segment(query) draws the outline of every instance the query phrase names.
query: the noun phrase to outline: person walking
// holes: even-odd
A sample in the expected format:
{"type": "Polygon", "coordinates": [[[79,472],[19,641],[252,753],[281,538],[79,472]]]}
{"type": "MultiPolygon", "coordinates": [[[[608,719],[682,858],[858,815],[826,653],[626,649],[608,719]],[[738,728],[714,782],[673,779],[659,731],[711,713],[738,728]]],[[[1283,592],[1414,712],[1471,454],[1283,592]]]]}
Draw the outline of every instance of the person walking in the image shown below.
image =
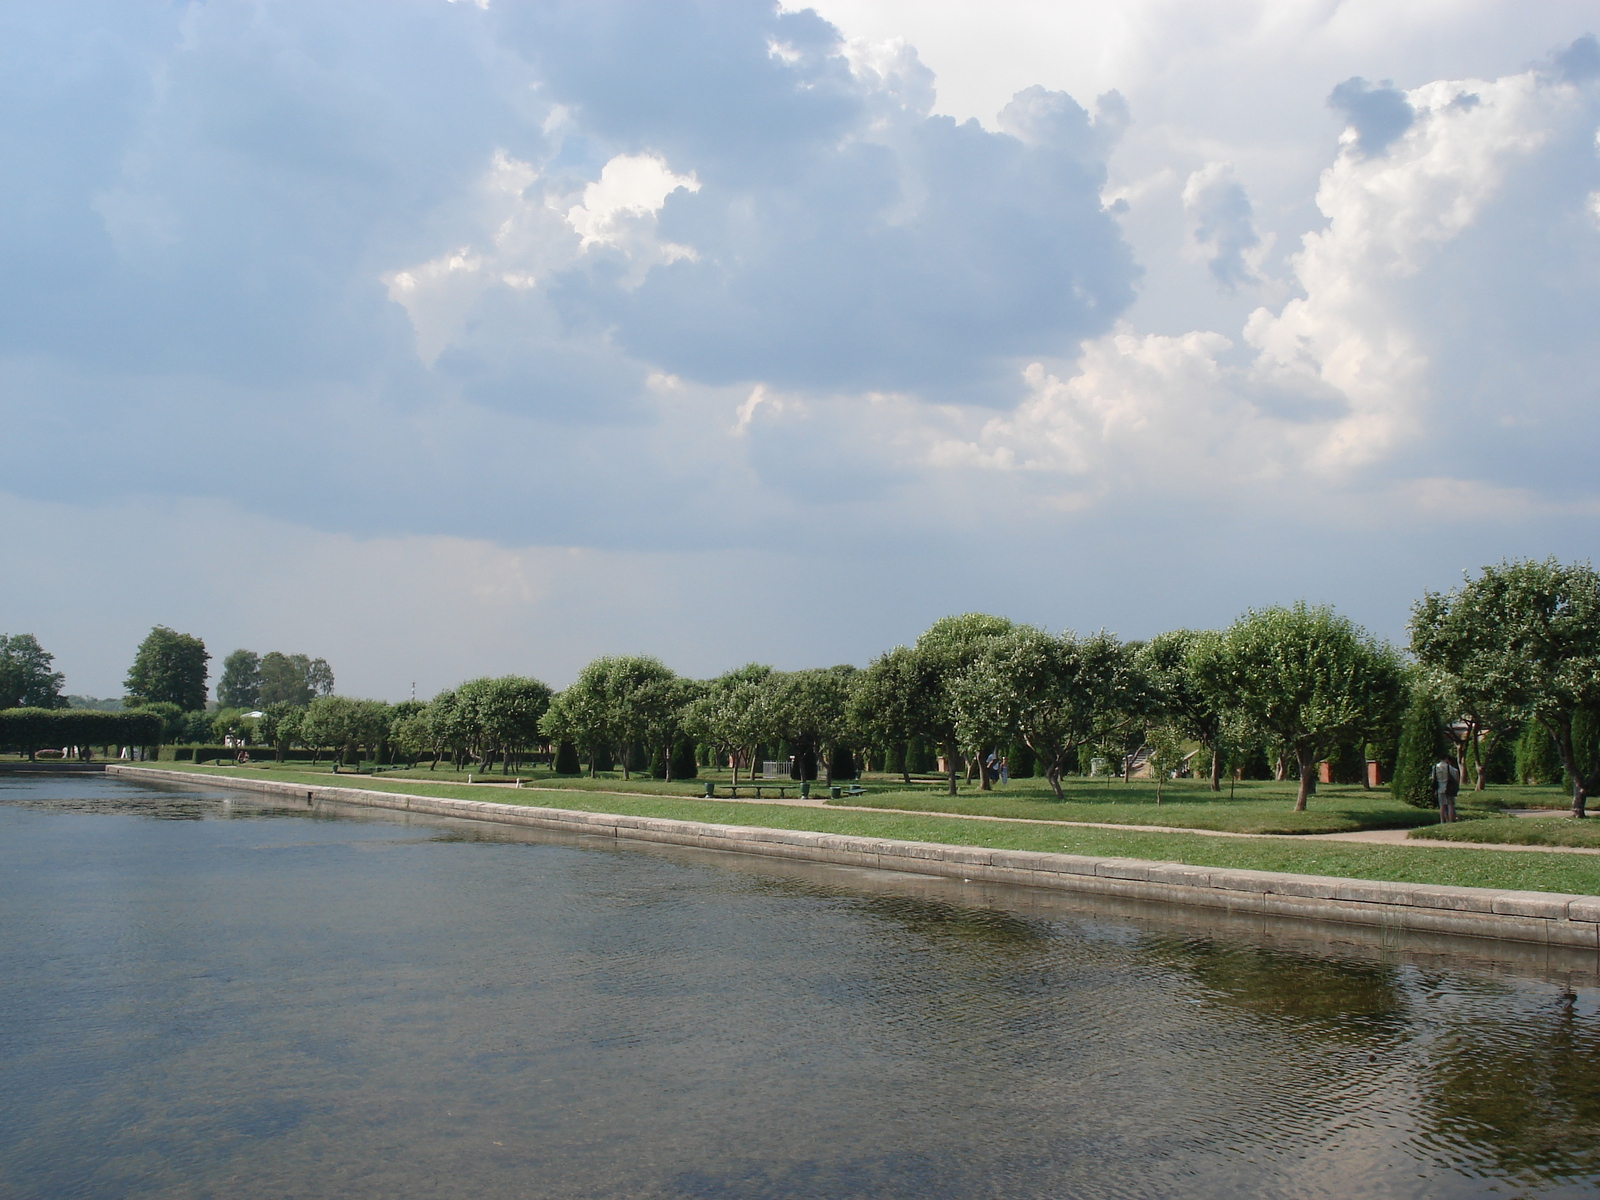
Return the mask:
{"type": "Polygon", "coordinates": [[[1455,806],[1460,784],[1460,771],[1447,752],[1442,755],[1433,768],[1433,779],[1437,797],[1441,823],[1453,823],[1457,820],[1455,806]]]}

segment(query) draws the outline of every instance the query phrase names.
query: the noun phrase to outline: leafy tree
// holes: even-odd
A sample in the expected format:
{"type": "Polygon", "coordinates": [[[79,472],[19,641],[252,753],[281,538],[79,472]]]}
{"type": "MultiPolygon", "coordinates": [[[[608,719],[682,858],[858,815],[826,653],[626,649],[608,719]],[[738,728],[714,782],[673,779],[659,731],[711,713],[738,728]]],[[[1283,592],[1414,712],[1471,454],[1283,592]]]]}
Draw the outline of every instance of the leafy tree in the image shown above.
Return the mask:
{"type": "Polygon", "coordinates": [[[934,689],[914,651],[906,646],[898,646],[876,658],[860,675],[852,694],[850,721],[867,740],[899,749],[897,765],[887,768],[901,771],[905,783],[909,785],[911,772],[920,768],[909,751],[909,743],[931,724],[934,689]]]}
{"type": "Polygon", "coordinates": [[[359,766],[362,748],[369,748],[375,751],[389,729],[389,707],[385,702],[331,696],[315,698],[307,708],[300,722],[300,739],[315,749],[327,748],[333,751],[335,769],[351,757],[359,766]]]}
{"type": "Polygon", "coordinates": [[[285,701],[277,701],[263,708],[263,716],[257,720],[257,736],[263,744],[273,746],[278,761],[283,761],[285,753],[298,738],[300,718],[302,709],[285,701]]]}
{"type": "Polygon", "coordinates": [[[209,655],[201,639],[157,625],[141,644],[125,681],[129,695],[143,701],[163,701],[177,704],[186,711],[203,710],[206,704],[209,655]]]}
{"type": "Polygon", "coordinates": [[[978,659],[958,676],[952,691],[957,721],[991,736],[1003,729],[1032,749],[1057,800],[1062,798],[1061,776],[1077,762],[1079,749],[1101,743],[1131,724],[1141,721],[1149,705],[1148,686],[1137,666],[1134,651],[1106,632],[1080,637],[1068,631],[1055,635],[1023,625],[991,639],[978,659]]]}
{"type": "Polygon", "coordinates": [[[182,741],[192,745],[208,745],[212,740],[213,732],[210,714],[202,710],[184,714],[182,741]]]}
{"type": "Polygon", "coordinates": [[[433,758],[430,764],[430,771],[435,769],[444,751],[450,751],[458,766],[467,745],[469,735],[466,716],[455,689],[446,689],[435,696],[428,704],[423,714],[430,748],[433,758]]]}
{"type": "Polygon", "coordinates": [[[404,759],[413,769],[418,759],[430,744],[425,713],[427,706],[423,701],[407,700],[395,704],[390,707],[387,741],[396,760],[404,759]]]}
{"type": "Polygon", "coordinates": [[[612,748],[626,740],[617,706],[613,676],[614,658],[599,658],[585,665],[573,682],[554,697],[541,724],[541,733],[551,741],[569,740],[588,757],[590,778],[596,774],[598,758],[603,752],[609,762],[612,748]]]}
{"type": "Polygon", "coordinates": [[[50,670],[54,656],[45,651],[32,634],[0,635],[0,709],[19,707],[50,709],[66,707],[68,703],[60,697],[65,676],[50,670]]]}
{"type": "Polygon", "coordinates": [[[1298,602],[1291,606],[1248,611],[1193,661],[1203,689],[1220,698],[1251,726],[1293,756],[1300,776],[1295,811],[1303,811],[1316,782],[1317,762],[1397,709],[1403,697],[1403,668],[1394,650],[1328,608],[1298,602]]]}
{"type": "Polygon", "coordinates": [[[1142,647],[1138,655],[1139,664],[1151,686],[1153,702],[1164,724],[1173,728],[1180,737],[1198,741],[1208,760],[1209,781],[1212,792],[1219,792],[1222,767],[1221,738],[1223,723],[1222,700],[1204,689],[1191,661],[1200,642],[1217,637],[1212,633],[1181,629],[1157,635],[1142,647]]]}
{"type": "Polygon", "coordinates": [[[512,757],[521,754],[541,740],[540,722],[550,704],[552,693],[548,685],[536,679],[516,676],[471,680],[455,690],[469,750],[477,760],[480,770],[487,771],[497,759],[501,760],[503,772],[508,774],[512,757]]]}
{"type": "Polygon", "coordinates": [[[240,648],[231,653],[224,659],[223,670],[216,689],[219,706],[223,708],[254,709],[260,698],[261,684],[261,658],[252,651],[240,648]]]}
{"type": "MultiPolygon", "coordinates": [[[[857,669],[846,664],[831,668],[796,671],[772,677],[771,724],[776,736],[788,742],[797,759],[803,762],[807,759],[823,764],[825,782],[832,783],[832,758],[834,750],[846,743],[850,729],[848,718],[857,669]]],[[[802,777],[810,777],[802,767],[802,777]]]]}
{"type": "Polygon", "coordinates": [[[1149,750],[1148,763],[1151,775],[1156,783],[1156,804],[1161,805],[1164,783],[1181,769],[1187,757],[1183,744],[1183,731],[1170,724],[1161,724],[1149,729],[1147,736],[1147,745],[1149,750]]]}
{"type": "Polygon", "coordinates": [[[258,665],[259,687],[256,702],[262,706],[283,701],[304,708],[317,695],[330,696],[335,688],[331,669],[323,658],[313,659],[301,654],[289,655],[274,651],[263,656],[258,665]]]}
{"type": "MultiPolygon", "coordinates": [[[[944,750],[948,794],[956,795],[958,769],[957,762],[961,739],[953,690],[959,675],[979,659],[992,642],[1015,628],[1009,620],[984,614],[970,613],[940,619],[921,634],[912,648],[894,664],[896,677],[890,681],[906,689],[903,698],[891,701],[899,707],[894,715],[911,723],[911,733],[925,737],[944,750]]],[[[865,712],[867,728],[882,728],[888,723],[883,714],[865,712]]],[[[882,697],[881,679],[872,685],[873,697],[882,697]]]]}
{"type": "Polygon", "coordinates": [[[1549,733],[1571,786],[1573,816],[1585,817],[1588,794],[1600,784],[1600,744],[1585,748],[1574,732],[1600,713],[1600,578],[1588,563],[1566,566],[1551,558],[1543,561],[1515,560],[1484,568],[1479,577],[1448,593],[1428,593],[1414,606],[1411,623],[1412,650],[1420,662],[1456,677],[1463,689],[1520,718],[1537,721],[1549,733]]]}
{"type": "Polygon", "coordinates": [[[776,738],[772,716],[772,668],[752,662],[708,682],[699,695],[685,707],[682,717],[685,732],[710,747],[718,757],[731,757],[733,761],[733,783],[737,785],[740,759],[750,762],[752,771],[757,744],[776,738]]]}

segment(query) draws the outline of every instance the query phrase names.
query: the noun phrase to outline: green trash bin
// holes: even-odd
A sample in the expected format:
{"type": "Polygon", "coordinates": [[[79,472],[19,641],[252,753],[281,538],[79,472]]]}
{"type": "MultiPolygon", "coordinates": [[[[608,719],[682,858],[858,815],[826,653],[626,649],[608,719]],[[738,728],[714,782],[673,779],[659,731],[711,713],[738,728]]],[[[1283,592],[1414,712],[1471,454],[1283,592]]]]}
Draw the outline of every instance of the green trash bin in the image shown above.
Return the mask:
{"type": "Polygon", "coordinates": [[[704,782],[704,798],[714,798],[715,792],[715,785],[713,781],[708,780],[704,782]]]}
{"type": "Polygon", "coordinates": [[[829,785],[829,791],[830,799],[837,799],[842,797],[842,788],[838,785],[829,785]]]}

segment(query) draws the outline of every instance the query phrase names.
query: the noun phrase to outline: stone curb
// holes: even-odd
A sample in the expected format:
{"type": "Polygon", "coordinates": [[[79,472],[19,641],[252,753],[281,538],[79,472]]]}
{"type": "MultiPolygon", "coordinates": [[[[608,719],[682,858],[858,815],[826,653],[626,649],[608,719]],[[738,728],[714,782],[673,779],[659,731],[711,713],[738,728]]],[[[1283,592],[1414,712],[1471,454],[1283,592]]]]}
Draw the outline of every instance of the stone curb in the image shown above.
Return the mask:
{"type": "Polygon", "coordinates": [[[291,783],[110,764],[105,773],[163,783],[197,783],[282,796],[310,803],[338,803],[740,853],[1189,905],[1198,907],[1398,929],[1509,940],[1600,951],[1600,897],[1375,881],[1044,852],[997,849],[643,817],[291,783]]]}

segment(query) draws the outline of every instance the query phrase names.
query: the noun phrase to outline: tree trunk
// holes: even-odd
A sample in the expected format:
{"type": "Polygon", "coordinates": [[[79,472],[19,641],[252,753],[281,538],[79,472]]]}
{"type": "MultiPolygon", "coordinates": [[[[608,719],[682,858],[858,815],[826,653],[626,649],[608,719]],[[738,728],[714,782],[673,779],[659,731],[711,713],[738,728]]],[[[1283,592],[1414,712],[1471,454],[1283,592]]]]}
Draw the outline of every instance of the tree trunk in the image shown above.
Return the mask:
{"type": "Polygon", "coordinates": [[[1063,795],[1060,783],[1061,768],[1058,762],[1050,766],[1046,773],[1046,778],[1056,800],[1063,800],[1063,795]]]}
{"type": "Polygon", "coordinates": [[[672,755],[673,747],[670,741],[663,746],[664,776],[666,782],[672,782],[672,755]]]}
{"type": "Polygon", "coordinates": [[[991,779],[986,758],[981,748],[977,751],[978,771],[980,786],[980,791],[991,791],[991,779]]]}
{"type": "Polygon", "coordinates": [[[1288,771],[1287,756],[1286,752],[1280,752],[1277,758],[1274,770],[1274,781],[1282,781],[1286,780],[1288,771]]]}
{"type": "Polygon", "coordinates": [[[1213,747],[1210,776],[1210,789],[1215,793],[1220,793],[1220,782],[1222,767],[1222,760],[1219,747],[1213,747]]]}
{"type": "Polygon", "coordinates": [[[630,780],[629,760],[632,747],[631,743],[624,743],[621,748],[622,750],[621,758],[625,781],[630,780]]]}
{"type": "Polygon", "coordinates": [[[591,749],[589,757],[589,777],[594,780],[596,772],[596,755],[594,749],[591,749]]]}
{"type": "Polygon", "coordinates": [[[956,751],[954,741],[946,741],[944,748],[946,757],[948,795],[953,797],[958,795],[956,751]]]}
{"type": "Polygon", "coordinates": [[[1299,787],[1294,811],[1301,812],[1306,810],[1308,797],[1315,791],[1317,764],[1314,755],[1308,751],[1298,753],[1299,767],[1299,787]]]}
{"type": "Polygon", "coordinates": [[[833,758],[832,747],[820,747],[817,753],[821,756],[823,764],[824,785],[831,787],[832,783],[832,764],[833,758]]]}

